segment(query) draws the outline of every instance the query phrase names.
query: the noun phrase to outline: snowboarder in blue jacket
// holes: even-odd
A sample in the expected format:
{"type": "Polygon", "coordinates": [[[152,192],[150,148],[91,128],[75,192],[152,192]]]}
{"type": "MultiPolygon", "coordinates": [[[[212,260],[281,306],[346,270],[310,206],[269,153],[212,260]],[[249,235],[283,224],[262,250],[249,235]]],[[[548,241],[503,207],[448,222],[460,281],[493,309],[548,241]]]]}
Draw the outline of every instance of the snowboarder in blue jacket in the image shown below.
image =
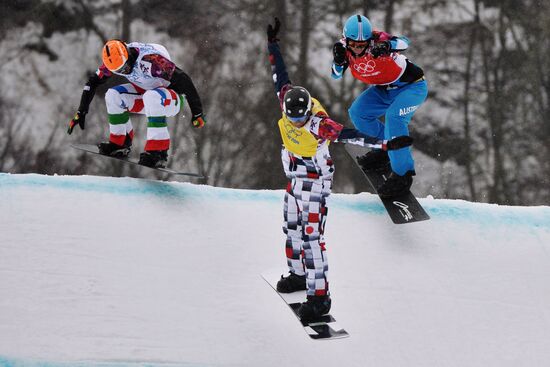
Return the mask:
{"type": "MultiPolygon", "coordinates": [[[[368,19],[361,15],[353,15],[346,21],[343,31],[343,38],[334,44],[333,53],[332,77],[339,80],[348,68],[353,77],[370,86],[355,100],[349,109],[349,115],[354,125],[363,133],[383,139],[390,139],[396,136],[409,136],[409,124],[414,113],[426,99],[428,92],[423,70],[402,54],[409,46],[409,40],[405,37],[396,37],[385,32],[373,30],[368,19]],[[385,119],[383,124],[379,119],[382,115],[385,119]]],[[[381,197],[395,197],[409,190],[415,173],[414,164],[410,149],[407,147],[390,152],[374,149],[358,160],[365,170],[373,170],[386,167],[390,162],[391,172],[387,180],[377,191],[381,197]]]]}

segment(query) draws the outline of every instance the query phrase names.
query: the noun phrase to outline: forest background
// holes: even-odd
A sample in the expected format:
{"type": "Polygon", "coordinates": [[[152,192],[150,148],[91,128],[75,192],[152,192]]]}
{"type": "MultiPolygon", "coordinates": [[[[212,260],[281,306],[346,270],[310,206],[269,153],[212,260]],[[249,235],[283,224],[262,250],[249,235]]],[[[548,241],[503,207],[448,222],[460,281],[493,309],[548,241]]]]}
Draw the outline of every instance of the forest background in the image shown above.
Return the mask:
{"type": "MultiPolygon", "coordinates": [[[[410,127],[417,173],[413,189],[417,195],[514,205],[550,205],[550,61],[550,1],[520,0],[343,0],[339,1],[235,0],[220,1],[176,0],[5,0],[0,2],[0,164],[0,172],[153,177],[150,171],[83,154],[68,147],[71,142],[98,142],[107,139],[108,129],[103,98],[106,87],[100,87],[88,113],[85,130],[76,129],[70,137],[66,133],[67,125],[78,106],[83,85],[99,65],[101,45],[109,38],[165,44],[173,60],[192,77],[203,100],[208,121],[206,127],[197,131],[191,127],[189,110],[168,122],[172,140],[170,165],[175,169],[199,170],[209,177],[199,183],[230,188],[279,189],[286,185],[280,161],[281,141],[276,123],[280,115],[267,58],[265,27],[276,15],[283,22],[280,39],[292,82],[306,87],[324,104],[332,118],[352,127],[346,110],[366,86],[348,75],[337,81],[330,79],[331,47],[341,36],[343,22],[352,14],[366,14],[375,29],[409,37],[411,45],[405,54],[425,71],[430,91],[427,102],[415,113],[410,127]]],[[[366,183],[340,144],[332,147],[336,168],[334,191],[351,193],[368,190],[366,183]]],[[[144,147],[145,118],[133,117],[136,130],[135,151],[144,147]]],[[[123,81],[112,77],[108,87],[123,81]]]]}

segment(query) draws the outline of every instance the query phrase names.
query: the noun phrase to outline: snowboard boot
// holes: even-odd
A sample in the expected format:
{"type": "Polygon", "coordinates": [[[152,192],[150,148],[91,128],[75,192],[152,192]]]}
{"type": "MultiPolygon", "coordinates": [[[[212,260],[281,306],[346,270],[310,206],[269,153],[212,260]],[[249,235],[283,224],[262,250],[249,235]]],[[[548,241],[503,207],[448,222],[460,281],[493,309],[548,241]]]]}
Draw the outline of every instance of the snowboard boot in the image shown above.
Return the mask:
{"type": "Polygon", "coordinates": [[[289,276],[285,277],[284,278],[281,274],[281,278],[278,282],[276,288],[278,292],[283,293],[291,293],[296,291],[307,290],[306,283],[306,275],[300,276],[294,273],[290,272],[289,276]]]}
{"type": "Polygon", "coordinates": [[[308,321],[316,319],[326,314],[330,311],[331,305],[331,301],[330,296],[326,295],[322,296],[307,296],[307,301],[301,304],[297,312],[298,315],[302,321],[308,321]]]}
{"type": "Polygon", "coordinates": [[[124,158],[128,156],[132,147],[124,145],[123,146],[109,142],[104,142],[97,145],[99,150],[99,154],[106,155],[120,158],[124,158]]]}
{"type": "Polygon", "coordinates": [[[401,176],[392,171],[387,180],[379,187],[377,191],[380,197],[385,198],[389,198],[396,197],[405,193],[409,192],[410,188],[412,184],[413,180],[412,176],[415,175],[415,171],[407,171],[405,175],[401,176]]]}
{"type": "Polygon", "coordinates": [[[364,171],[378,170],[387,168],[390,162],[389,157],[387,152],[380,149],[374,149],[362,156],[357,158],[357,161],[364,171]]]}
{"type": "Polygon", "coordinates": [[[166,167],[168,155],[167,154],[167,149],[162,151],[146,151],[140,154],[139,164],[142,165],[154,168],[164,168],[166,167]]]}

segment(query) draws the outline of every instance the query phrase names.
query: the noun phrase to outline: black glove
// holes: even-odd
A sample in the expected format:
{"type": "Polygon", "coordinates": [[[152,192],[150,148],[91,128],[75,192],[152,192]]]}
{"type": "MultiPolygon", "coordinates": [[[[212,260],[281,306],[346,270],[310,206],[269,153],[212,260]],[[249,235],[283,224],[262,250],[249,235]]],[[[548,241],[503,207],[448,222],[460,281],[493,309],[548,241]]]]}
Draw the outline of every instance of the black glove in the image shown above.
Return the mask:
{"type": "Polygon", "coordinates": [[[384,141],[383,148],[383,150],[395,150],[410,146],[413,142],[413,138],[409,136],[399,136],[388,141],[384,141]]]}
{"type": "Polygon", "coordinates": [[[76,125],[79,125],[82,130],[86,129],[85,128],[85,120],[86,112],[83,112],[77,111],[74,117],[70,120],[69,125],[67,132],[69,135],[72,134],[73,130],[76,125]]]}
{"type": "Polygon", "coordinates": [[[277,34],[281,25],[280,20],[276,17],[274,18],[275,26],[270,25],[269,23],[267,27],[267,32],[268,42],[271,43],[276,42],[278,41],[277,34]]]}
{"type": "Polygon", "coordinates": [[[206,122],[206,117],[201,113],[193,116],[192,115],[191,122],[192,126],[196,128],[203,128],[206,122]]]}
{"type": "Polygon", "coordinates": [[[339,66],[343,66],[346,62],[346,49],[344,45],[340,42],[336,42],[333,47],[333,58],[334,64],[338,65],[339,66]]]}
{"type": "Polygon", "coordinates": [[[372,47],[370,51],[371,55],[375,58],[388,55],[390,52],[391,47],[391,43],[388,41],[383,41],[381,42],[375,43],[372,47]]]}

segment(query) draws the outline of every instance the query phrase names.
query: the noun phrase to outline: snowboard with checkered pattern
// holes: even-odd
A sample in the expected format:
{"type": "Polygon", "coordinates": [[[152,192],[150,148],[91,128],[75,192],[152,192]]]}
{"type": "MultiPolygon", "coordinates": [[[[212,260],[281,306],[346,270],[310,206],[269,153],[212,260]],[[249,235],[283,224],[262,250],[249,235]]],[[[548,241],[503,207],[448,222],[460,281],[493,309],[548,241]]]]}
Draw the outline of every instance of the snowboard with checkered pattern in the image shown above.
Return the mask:
{"type": "Polygon", "coordinates": [[[306,300],[306,291],[299,291],[291,293],[279,293],[276,289],[276,285],[283,272],[279,270],[271,270],[261,274],[262,277],[289,307],[300,322],[305,331],[311,339],[318,340],[326,340],[344,338],[348,337],[349,335],[346,330],[339,326],[334,318],[331,314],[324,315],[314,320],[308,321],[301,321],[298,315],[297,311],[300,306],[300,304],[306,300]]]}

